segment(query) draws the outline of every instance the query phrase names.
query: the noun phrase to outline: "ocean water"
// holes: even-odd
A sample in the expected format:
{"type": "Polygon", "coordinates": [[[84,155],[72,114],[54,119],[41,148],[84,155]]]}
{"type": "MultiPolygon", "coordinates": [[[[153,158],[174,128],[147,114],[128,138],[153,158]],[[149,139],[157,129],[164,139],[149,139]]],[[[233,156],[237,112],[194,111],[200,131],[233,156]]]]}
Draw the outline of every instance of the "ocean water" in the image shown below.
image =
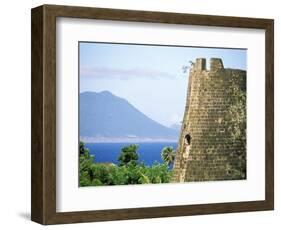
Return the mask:
{"type": "MultiPolygon", "coordinates": [[[[89,149],[91,156],[92,154],[95,156],[94,161],[98,163],[107,162],[111,162],[117,164],[118,162],[118,157],[120,154],[122,148],[131,144],[133,143],[85,143],[86,147],[89,149]]],[[[160,163],[164,163],[163,162],[161,158],[161,153],[162,149],[166,146],[171,146],[176,150],[177,146],[177,142],[157,142],[155,143],[136,143],[138,146],[139,162],[143,161],[146,166],[150,166],[156,161],[160,163]]]]}

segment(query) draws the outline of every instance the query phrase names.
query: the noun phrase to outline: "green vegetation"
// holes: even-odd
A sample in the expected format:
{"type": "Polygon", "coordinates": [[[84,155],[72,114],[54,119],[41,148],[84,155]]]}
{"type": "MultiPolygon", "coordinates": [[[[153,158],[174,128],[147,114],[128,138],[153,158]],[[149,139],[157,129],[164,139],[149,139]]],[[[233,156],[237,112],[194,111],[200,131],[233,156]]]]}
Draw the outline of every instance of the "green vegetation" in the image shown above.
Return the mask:
{"type": "Polygon", "coordinates": [[[125,147],[121,149],[121,153],[118,159],[119,163],[119,166],[124,166],[129,164],[129,163],[135,166],[137,165],[137,161],[139,157],[137,151],[138,146],[134,144],[125,147]]]}
{"type": "Polygon", "coordinates": [[[166,146],[168,147],[164,147],[162,150],[161,155],[162,160],[168,164],[169,166],[174,162],[175,158],[176,152],[173,148],[172,146],[166,146]]]}
{"type": "Polygon", "coordinates": [[[231,134],[231,138],[229,141],[232,143],[237,141],[242,143],[242,151],[235,153],[238,154],[238,161],[234,163],[226,165],[230,175],[235,179],[246,178],[246,89],[238,86],[237,82],[239,78],[237,79],[233,79],[228,89],[228,93],[234,97],[229,98],[229,104],[228,113],[226,119],[231,125],[229,125],[228,130],[231,134]]]}
{"type": "Polygon", "coordinates": [[[174,160],[175,152],[172,147],[167,147],[163,148],[161,155],[165,163],[160,163],[156,162],[151,166],[145,166],[143,162],[142,163],[138,163],[139,156],[137,152],[138,146],[133,144],[125,147],[121,149],[121,152],[118,158],[119,163],[118,165],[112,164],[94,163],[94,156],[90,154],[84,143],[80,141],[80,145],[79,168],[80,186],[90,186],[113,185],[141,184],[156,183],[169,183],[172,175],[172,171],[168,169],[174,160]]]}

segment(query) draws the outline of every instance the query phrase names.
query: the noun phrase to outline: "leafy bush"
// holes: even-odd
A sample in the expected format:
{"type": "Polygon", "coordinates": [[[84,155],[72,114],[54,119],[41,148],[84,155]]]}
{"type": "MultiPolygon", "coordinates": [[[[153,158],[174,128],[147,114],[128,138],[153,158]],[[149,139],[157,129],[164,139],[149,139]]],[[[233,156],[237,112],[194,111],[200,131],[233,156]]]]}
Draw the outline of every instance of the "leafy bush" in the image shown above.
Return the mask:
{"type": "Polygon", "coordinates": [[[80,154],[79,158],[80,162],[80,186],[90,186],[113,185],[142,184],[155,183],[167,183],[170,181],[172,173],[169,168],[167,163],[162,164],[155,162],[151,167],[145,166],[143,162],[138,164],[137,162],[138,158],[137,150],[138,146],[136,145],[131,145],[123,148],[118,159],[119,161],[119,165],[110,164],[94,163],[94,156],[91,156],[88,149],[86,149],[84,143],[80,143],[80,154]]]}
{"type": "Polygon", "coordinates": [[[136,165],[139,157],[137,152],[138,146],[134,144],[122,148],[121,151],[120,155],[118,159],[119,163],[119,167],[120,166],[126,165],[130,163],[134,165],[136,165]]]}
{"type": "Polygon", "coordinates": [[[93,177],[91,169],[94,160],[94,156],[90,156],[88,149],[86,149],[84,143],[82,142],[80,142],[80,146],[79,165],[79,170],[80,186],[86,186],[90,185],[92,180],[93,180],[93,177]]]}

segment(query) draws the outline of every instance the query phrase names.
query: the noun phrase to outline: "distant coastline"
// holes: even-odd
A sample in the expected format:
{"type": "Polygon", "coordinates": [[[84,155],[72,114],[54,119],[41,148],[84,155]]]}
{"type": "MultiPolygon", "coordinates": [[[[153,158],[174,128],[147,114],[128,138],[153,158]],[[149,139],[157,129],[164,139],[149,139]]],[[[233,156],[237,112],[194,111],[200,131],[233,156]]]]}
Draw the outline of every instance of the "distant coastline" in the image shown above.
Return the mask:
{"type": "Polygon", "coordinates": [[[124,98],[121,98],[113,94],[110,91],[94,92],[87,91],[80,94],[79,132],[80,139],[86,143],[105,142],[115,143],[124,142],[130,143],[139,142],[165,142],[170,141],[177,142],[181,126],[180,122],[174,123],[172,127],[167,127],[147,116],[124,98]]]}
{"type": "Polygon", "coordinates": [[[107,137],[80,137],[80,141],[82,141],[86,143],[157,143],[174,142],[178,142],[178,139],[152,138],[147,137],[147,138],[129,137],[107,137]]]}

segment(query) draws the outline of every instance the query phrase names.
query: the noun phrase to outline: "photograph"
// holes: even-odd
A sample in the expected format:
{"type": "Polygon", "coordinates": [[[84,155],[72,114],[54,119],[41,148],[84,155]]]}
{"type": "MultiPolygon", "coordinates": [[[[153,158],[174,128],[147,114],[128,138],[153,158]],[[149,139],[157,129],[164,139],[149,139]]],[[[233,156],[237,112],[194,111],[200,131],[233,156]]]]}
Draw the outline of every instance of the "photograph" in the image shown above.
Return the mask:
{"type": "Polygon", "coordinates": [[[246,92],[247,49],[236,48],[198,47],[145,44],[106,43],[87,41],[80,41],[78,45],[79,61],[79,187],[94,186],[119,185],[173,183],[181,183],[203,181],[241,180],[246,179],[246,92]]]}
{"type": "Polygon", "coordinates": [[[228,11],[217,13],[199,12],[195,14],[181,7],[176,11],[136,9],[65,5],[53,5],[45,4],[31,9],[31,85],[31,193],[31,220],[44,225],[173,217],[274,210],[274,72],[274,18],[237,12],[230,16],[228,11]]]}

